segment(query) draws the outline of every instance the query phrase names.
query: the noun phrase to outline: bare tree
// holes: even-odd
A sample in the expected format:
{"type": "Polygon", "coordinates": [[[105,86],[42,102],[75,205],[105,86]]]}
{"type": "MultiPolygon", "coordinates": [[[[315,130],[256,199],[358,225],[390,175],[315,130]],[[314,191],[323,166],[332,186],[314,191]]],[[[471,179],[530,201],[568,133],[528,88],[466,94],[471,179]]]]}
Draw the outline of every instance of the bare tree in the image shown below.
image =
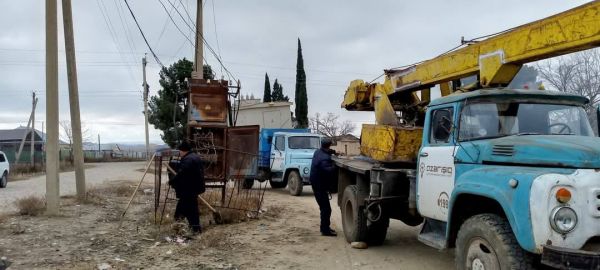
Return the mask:
{"type": "Polygon", "coordinates": [[[316,132],[325,136],[332,137],[336,137],[342,135],[351,134],[355,130],[356,126],[350,121],[340,121],[339,116],[332,113],[328,113],[324,116],[318,113],[314,117],[310,117],[309,122],[311,129],[316,132]]]}
{"type": "Polygon", "coordinates": [[[595,115],[595,107],[600,101],[600,50],[596,49],[592,49],[545,61],[537,66],[538,71],[541,78],[550,85],[560,91],[584,96],[590,99],[590,103],[586,107],[586,111],[590,117],[595,115]]]}
{"type": "MultiPolygon", "coordinates": [[[[61,140],[68,142],[69,145],[72,150],[73,142],[73,135],[70,121],[61,121],[60,124],[61,128],[61,132],[60,136],[61,140]]],[[[91,142],[92,136],[90,131],[86,126],[83,122],[81,124],[82,138],[83,143],[91,142]]]]}

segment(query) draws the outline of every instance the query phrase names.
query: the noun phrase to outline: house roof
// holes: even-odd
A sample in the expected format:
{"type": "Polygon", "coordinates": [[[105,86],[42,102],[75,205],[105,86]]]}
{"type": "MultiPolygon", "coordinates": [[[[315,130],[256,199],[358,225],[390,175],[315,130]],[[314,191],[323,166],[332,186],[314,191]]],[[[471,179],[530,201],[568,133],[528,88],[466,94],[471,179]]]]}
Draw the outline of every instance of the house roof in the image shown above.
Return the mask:
{"type": "Polygon", "coordinates": [[[359,138],[351,134],[346,134],[344,135],[343,135],[332,137],[332,140],[336,142],[339,141],[359,141],[359,138]]]}
{"type": "MultiPolygon", "coordinates": [[[[21,126],[14,129],[1,129],[0,132],[0,141],[5,142],[15,141],[19,141],[23,139],[24,134],[29,134],[29,130],[25,127],[21,126]]],[[[39,141],[45,141],[46,139],[46,134],[36,129],[35,130],[36,137],[35,139],[39,141]]],[[[59,144],[65,144],[67,143],[59,139],[59,144]]]]}
{"type": "Polygon", "coordinates": [[[277,101],[279,102],[270,102],[266,103],[264,102],[253,104],[240,104],[240,110],[258,108],[278,107],[290,106],[294,103],[290,102],[281,102],[277,101]]]}
{"type": "MultiPolygon", "coordinates": [[[[10,129],[0,130],[0,141],[20,141],[25,136],[23,135],[29,134],[29,130],[25,127],[19,127],[14,129],[10,129]]],[[[38,130],[35,130],[36,136],[37,134],[36,139],[45,139],[45,134],[38,130]]]]}

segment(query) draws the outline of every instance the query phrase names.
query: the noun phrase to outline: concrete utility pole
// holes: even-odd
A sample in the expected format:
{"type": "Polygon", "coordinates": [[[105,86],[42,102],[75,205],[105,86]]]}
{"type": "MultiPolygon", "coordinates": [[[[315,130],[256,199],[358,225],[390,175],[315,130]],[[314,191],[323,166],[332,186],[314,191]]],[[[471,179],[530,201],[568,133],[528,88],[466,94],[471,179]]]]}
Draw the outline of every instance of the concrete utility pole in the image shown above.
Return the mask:
{"type": "Polygon", "coordinates": [[[146,153],[146,158],[148,161],[150,157],[149,154],[150,150],[149,149],[149,138],[148,117],[148,99],[149,89],[146,80],[146,70],[147,60],[145,55],[142,60],[143,68],[143,77],[144,97],[143,95],[144,101],[144,105],[145,127],[145,131],[146,153]]]}
{"type": "Polygon", "coordinates": [[[71,126],[71,130],[73,139],[73,155],[75,168],[76,184],[77,197],[81,200],[85,199],[86,194],[85,181],[85,175],[83,151],[79,100],[75,50],[71,0],[62,0],[63,18],[67,68],[69,92],[71,126]]]}
{"type": "Polygon", "coordinates": [[[34,117],[35,107],[37,103],[37,100],[34,95],[32,102],[32,109],[28,123],[24,133],[21,140],[18,151],[17,151],[15,159],[15,165],[19,163],[22,152],[26,139],[29,130],[31,132],[30,127],[34,117]]]}
{"type": "Polygon", "coordinates": [[[30,163],[32,168],[36,167],[35,166],[35,112],[36,106],[38,99],[37,99],[35,91],[32,94],[33,97],[32,104],[33,109],[32,114],[32,118],[31,137],[30,158],[30,163]]]}
{"type": "Polygon", "coordinates": [[[203,79],[203,35],[203,0],[197,0],[196,32],[196,46],[194,65],[194,70],[192,73],[192,79],[203,79]]]}
{"type": "Polygon", "coordinates": [[[57,5],[57,0],[46,0],[46,113],[47,129],[46,160],[46,186],[47,214],[56,216],[59,212],[59,118],[58,113],[59,109],[58,86],[58,60],[57,5]]]}

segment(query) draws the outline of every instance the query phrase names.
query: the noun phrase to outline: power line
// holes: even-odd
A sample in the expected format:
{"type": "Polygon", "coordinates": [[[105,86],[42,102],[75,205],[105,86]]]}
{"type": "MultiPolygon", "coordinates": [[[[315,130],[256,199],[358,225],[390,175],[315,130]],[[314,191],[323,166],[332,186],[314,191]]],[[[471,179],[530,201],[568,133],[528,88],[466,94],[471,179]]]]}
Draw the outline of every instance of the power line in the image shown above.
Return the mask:
{"type": "MultiPolygon", "coordinates": [[[[219,57],[222,58],[221,52],[218,35],[216,21],[216,16],[214,0],[211,0],[213,15],[213,21],[215,37],[219,57]]],[[[223,73],[223,72],[221,68],[221,73],[223,73]]],[[[186,12],[187,14],[187,11],[186,12]]],[[[189,17],[189,14],[188,15],[189,17]]]]}
{"type": "Polygon", "coordinates": [[[128,0],[124,0],[127,7],[130,12],[131,15],[135,22],[138,29],[144,40],[152,55],[158,64],[163,68],[165,68],[165,67],[159,59],[158,57],[150,45],[146,37],[137,20],[130,6],[127,1],[128,0]]]}
{"type": "MultiPolygon", "coordinates": [[[[122,60],[125,62],[125,58],[123,54],[122,55],[122,50],[118,41],[118,37],[115,30],[109,15],[108,10],[104,4],[102,0],[97,0],[97,3],[100,10],[103,16],[103,18],[111,36],[118,52],[122,60]]],[[[135,77],[132,72],[130,67],[128,70],[128,72],[132,80],[135,81],[135,77]]]]}
{"type": "MultiPolygon", "coordinates": [[[[230,72],[224,64],[222,60],[212,47],[210,45],[204,37],[203,33],[200,33],[199,29],[197,29],[194,25],[193,27],[188,24],[186,20],[176,7],[175,10],[178,14],[183,20],[186,25],[199,36],[200,36],[204,44],[226,72],[228,76],[233,77],[234,80],[237,80],[234,75],[230,72]]],[[[169,0],[168,2],[173,6],[174,6],[169,0]]],[[[200,44],[197,45],[200,46],[200,44]]]]}

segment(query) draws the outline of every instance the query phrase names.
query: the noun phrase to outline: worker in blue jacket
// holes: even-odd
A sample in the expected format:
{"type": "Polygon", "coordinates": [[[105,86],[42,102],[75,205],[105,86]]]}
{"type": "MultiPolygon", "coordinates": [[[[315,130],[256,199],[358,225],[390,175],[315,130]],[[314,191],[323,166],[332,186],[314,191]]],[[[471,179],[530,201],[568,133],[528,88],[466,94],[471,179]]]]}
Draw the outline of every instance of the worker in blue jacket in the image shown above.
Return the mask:
{"type": "Polygon", "coordinates": [[[186,142],[182,142],[178,147],[181,158],[176,169],[177,173],[168,183],[175,189],[176,196],[178,199],[174,216],[175,220],[179,220],[186,218],[193,233],[200,233],[201,229],[199,217],[200,215],[198,205],[198,195],[205,193],[205,185],[202,161],[198,155],[191,151],[191,145],[186,142]]]}
{"type": "Polygon", "coordinates": [[[310,179],[314,195],[320,209],[320,231],[323,236],[337,236],[336,232],[330,228],[331,207],[329,202],[330,198],[330,192],[331,182],[334,181],[336,169],[330,155],[335,154],[335,150],[330,149],[332,142],[328,137],[321,140],[321,148],[315,152],[312,159],[310,179]]]}

